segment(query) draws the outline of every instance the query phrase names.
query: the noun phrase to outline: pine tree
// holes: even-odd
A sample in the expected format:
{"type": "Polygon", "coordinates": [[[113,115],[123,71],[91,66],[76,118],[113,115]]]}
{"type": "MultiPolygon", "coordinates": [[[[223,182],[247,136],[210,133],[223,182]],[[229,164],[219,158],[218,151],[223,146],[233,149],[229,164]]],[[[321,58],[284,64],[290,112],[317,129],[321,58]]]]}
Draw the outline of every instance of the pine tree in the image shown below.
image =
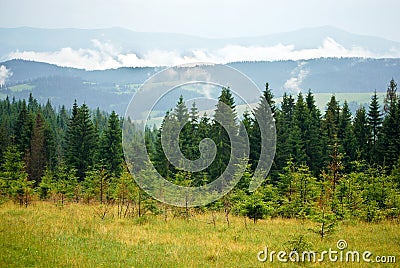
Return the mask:
{"type": "Polygon", "coordinates": [[[335,142],[335,135],[337,138],[338,134],[338,129],[340,113],[340,109],[339,104],[334,95],[333,94],[327,106],[327,109],[324,116],[323,127],[324,133],[327,139],[327,141],[329,145],[333,145],[335,142]]]}
{"type": "Polygon", "coordinates": [[[369,153],[370,157],[370,162],[373,163],[378,163],[379,156],[378,147],[378,137],[379,137],[383,119],[382,120],[382,115],[378,98],[376,91],[375,92],[370,102],[369,109],[367,115],[367,120],[369,127],[371,131],[369,141],[369,145],[370,149],[369,153]]]}
{"type": "Polygon", "coordinates": [[[400,156],[400,143],[399,139],[400,135],[400,99],[399,102],[393,101],[390,103],[388,112],[385,118],[384,118],[380,136],[378,154],[383,158],[382,161],[384,165],[388,167],[390,171],[396,163],[400,156]]]}
{"type": "Polygon", "coordinates": [[[22,160],[22,153],[18,151],[16,147],[12,145],[13,146],[9,146],[4,155],[4,162],[1,167],[0,178],[0,185],[2,186],[0,190],[0,195],[12,197],[18,204],[27,206],[29,204],[31,197],[33,193],[33,185],[34,181],[28,179],[28,174],[26,173],[26,169],[25,164],[22,160]]]}
{"type": "Polygon", "coordinates": [[[385,96],[384,103],[384,110],[387,114],[389,112],[391,104],[396,102],[398,98],[397,93],[397,84],[393,78],[392,78],[387,89],[386,98],[385,96]]]}
{"type": "Polygon", "coordinates": [[[186,130],[188,133],[187,141],[191,146],[190,150],[189,151],[188,159],[193,160],[197,159],[200,157],[199,144],[201,140],[199,138],[199,132],[198,134],[199,124],[198,109],[195,102],[193,102],[189,115],[189,125],[186,130]]]}
{"type": "Polygon", "coordinates": [[[15,136],[17,147],[19,151],[25,154],[29,148],[30,146],[30,142],[32,133],[33,121],[31,116],[27,109],[27,107],[24,99],[22,102],[22,106],[15,124],[14,129],[15,136]]]}
{"type": "Polygon", "coordinates": [[[307,142],[309,137],[306,136],[309,125],[309,112],[303,97],[301,91],[298,95],[297,101],[294,107],[293,118],[293,127],[291,132],[289,136],[289,140],[292,144],[292,157],[294,158],[294,162],[298,164],[305,164],[309,161],[308,157],[306,153],[305,146],[307,142]]]}
{"type": "Polygon", "coordinates": [[[293,120],[294,104],[294,100],[292,96],[284,93],[280,111],[277,111],[276,120],[276,129],[277,133],[276,138],[276,148],[275,163],[276,171],[272,170],[272,177],[271,181],[275,184],[278,179],[278,175],[283,169],[286,165],[287,161],[292,157],[292,148],[289,142],[289,138],[293,129],[293,120]]]}
{"type": "MultiPolygon", "coordinates": [[[[167,158],[164,152],[164,150],[162,144],[161,138],[163,134],[163,131],[167,132],[169,127],[165,120],[171,119],[168,120],[171,120],[174,118],[170,116],[170,111],[167,111],[165,116],[158,131],[157,130],[156,138],[154,146],[155,150],[154,149],[154,154],[151,159],[156,169],[161,176],[168,179],[172,180],[174,172],[174,168],[167,158]]],[[[171,123],[168,124],[171,125],[171,123]]],[[[177,146],[179,145],[174,145],[177,146]]]]}
{"type": "Polygon", "coordinates": [[[77,169],[77,175],[79,180],[83,180],[86,171],[88,171],[90,166],[94,165],[94,156],[96,148],[97,142],[97,133],[95,133],[95,129],[93,123],[90,118],[89,110],[86,104],[83,104],[81,107],[77,108],[76,102],[73,108],[72,117],[70,120],[67,131],[67,158],[69,166],[73,168],[77,169]]]}
{"type": "Polygon", "coordinates": [[[107,170],[109,174],[117,177],[121,175],[122,169],[123,158],[122,145],[122,133],[120,125],[120,121],[117,114],[113,110],[108,120],[108,124],[103,134],[101,141],[100,149],[101,153],[101,159],[107,170]]]}
{"type": "Polygon", "coordinates": [[[175,131],[180,129],[181,127],[181,130],[179,134],[179,147],[181,150],[185,158],[190,159],[191,155],[193,155],[192,149],[195,148],[191,142],[191,127],[192,127],[189,122],[189,115],[188,108],[187,108],[182,95],[181,95],[175,108],[173,112],[172,113],[173,118],[174,116],[176,126],[177,124],[177,129],[175,129],[175,131]]]}
{"type": "Polygon", "coordinates": [[[369,158],[368,151],[368,143],[370,130],[369,129],[369,124],[368,126],[366,111],[364,107],[360,107],[356,112],[355,119],[354,117],[353,127],[355,142],[356,155],[357,157],[358,155],[361,160],[366,160],[369,158]]]}
{"type": "Polygon", "coordinates": [[[236,123],[237,115],[236,117],[235,104],[234,99],[231,92],[229,88],[223,88],[221,94],[218,99],[218,103],[216,107],[212,128],[212,136],[215,143],[217,151],[216,156],[213,162],[210,166],[211,178],[215,179],[219,177],[225,170],[229,162],[231,155],[231,147],[240,145],[236,144],[236,140],[230,140],[228,133],[230,133],[233,135],[237,135],[238,131],[238,127],[236,123]]]}
{"type": "Polygon", "coordinates": [[[314,176],[318,175],[323,167],[326,160],[324,151],[325,147],[325,142],[324,137],[321,132],[321,112],[315,104],[314,96],[312,94],[310,90],[306,97],[306,102],[309,114],[309,118],[308,127],[307,126],[305,137],[307,137],[305,144],[305,148],[308,159],[307,165],[314,176]]]}
{"type": "MultiPolygon", "coordinates": [[[[55,160],[57,163],[61,162],[67,158],[66,152],[68,135],[67,133],[68,125],[70,122],[69,116],[67,110],[64,105],[60,108],[60,109],[56,117],[55,137],[54,140],[55,160]]],[[[73,108],[73,112],[77,108],[76,101],[74,104],[75,108],[73,108]]]]}
{"type": "Polygon", "coordinates": [[[343,162],[345,168],[349,168],[351,162],[356,159],[356,155],[355,142],[353,127],[351,120],[352,115],[351,114],[347,101],[345,101],[341,110],[339,119],[338,134],[338,140],[342,147],[344,153],[343,162]]]}
{"type": "Polygon", "coordinates": [[[45,123],[39,111],[36,115],[35,122],[32,133],[32,137],[29,151],[30,155],[28,163],[28,168],[27,168],[30,179],[35,181],[37,186],[40,182],[47,162],[47,154],[45,144],[46,146],[45,135],[45,123]]]}
{"type": "MultiPolygon", "coordinates": [[[[258,106],[254,110],[254,117],[253,122],[249,121],[249,125],[250,126],[246,127],[249,137],[250,147],[250,162],[253,172],[259,164],[260,169],[264,169],[263,165],[269,161],[267,159],[261,160],[261,163],[259,163],[261,156],[266,157],[270,152],[265,152],[261,155],[262,148],[262,144],[263,140],[269,144],[273,143],[275,140],[276,134],[270,126],[275,124],[274,120],[275,120],[277,110],[273,98],[274,97],[272,91],[269,87],[269,83],[265,83],[265,90],[263,91],[263,95],[260,99],[258,106]],[[263,136],[260,129],[260,125],[263,126],[263,136]]],[[[275,162],[271,169],[276,170],[275,162]]],[[[270,149],[269,147],[264,149],[270,149]]]]}

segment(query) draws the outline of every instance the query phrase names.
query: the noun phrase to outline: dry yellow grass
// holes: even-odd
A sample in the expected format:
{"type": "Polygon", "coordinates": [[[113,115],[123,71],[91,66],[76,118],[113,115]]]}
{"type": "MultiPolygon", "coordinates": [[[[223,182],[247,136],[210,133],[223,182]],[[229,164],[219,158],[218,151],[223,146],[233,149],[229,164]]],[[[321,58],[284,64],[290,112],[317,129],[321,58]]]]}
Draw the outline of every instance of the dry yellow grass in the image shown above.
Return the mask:
{"type": "MultiPolygon", "coordinates": [[[[289,240],[299,235],[304,235],[305,239],[312,244],[310,249],[320,252],[329,248],[336,249],[336,243],[340,238],[347,241],[349,250],[370,251],[375,255],[395,255],[400,263],[400,239],[399,224],[395,222],[387,222],[376,224],[358,223],[341,223],[333,235],[322,240],[315,234],[309,230],[313,223],[308,221],[281,219],[271,219],[261,220],[255,224],[248,220],[246,229],[243,217],[230,216],[230,227],[228,227],[222,214],[217,214],[216,228],[211,223],[211,214],[207,213],[193,215],[189,221],[169,215],[166,222],[163,216],[147,216],[146,220],[135,218],[118,219],[109,215],[103,221],[95,214],[96,206],[72,203],[60,208],[49,202],[37,202],[27,208],[21,208],[11,203],[0,205],[0,267],[7,267],[267,267],[282,267],[279,261],[262,263],[257,260],[257,253],[266,247],[277,251],[287,249],[289,240]]],[[[287,263],[285,267],[296,267],[300,266],[311,267],[317,266],[332,267],[367,267],[366,263],[355,264],[326,262],[320,263],[287,263]]],[[[398,263],[381,265],[383,267],[397,267],[398,263]]],[[[368,264],[372,267],[377,265],[368,264]]]]}

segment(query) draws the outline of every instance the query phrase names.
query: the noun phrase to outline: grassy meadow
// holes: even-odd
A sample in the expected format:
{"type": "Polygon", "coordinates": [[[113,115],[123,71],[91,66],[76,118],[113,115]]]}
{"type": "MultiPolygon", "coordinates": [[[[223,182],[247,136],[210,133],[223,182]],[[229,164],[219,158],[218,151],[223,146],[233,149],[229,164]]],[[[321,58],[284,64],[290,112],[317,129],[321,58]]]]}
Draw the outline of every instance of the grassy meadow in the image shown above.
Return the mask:
{"type": "Polygon", "coordinates": [[[181,217],[173,217],[172,210],[167,215],[119,218],[111,211],[102,219],[98,216],[99,206],[71,203],[60,208],[51,202],[35,202],[26,208],[9,202],[0,205],[0,267],[283,267],[375,267],[378,263],[353,263],[325,261],[321,263],[280,263],[275,258],[274,262],[259,262],[256,254],[267,246],[271,251],[287,250],[294,246],[291,240],[298,241],[301,234],[311,250],[321,252],[330,248],[337,250],[336,244],[339,239],[346,239],[348,246],[347,250],[371,251],[374,255],[393,255],[397,257],[397,263],[383,264],[378,267],[397,267],[400,260],[400,225],[397,221],[376,223],[350,222],[341,222],[332,235],[321,240],[318,235],[309,229],[315,227],[315,223],[307,220],[285,219],[277,218],[260,220],[255,224],[251,221],[242,217],[230,216],[230,226],[228,227],[224,214],[215,214],[215,227],[212,221],[212,214],[208,212],[201,213],[193,211],[189,220],[181,217]]]}

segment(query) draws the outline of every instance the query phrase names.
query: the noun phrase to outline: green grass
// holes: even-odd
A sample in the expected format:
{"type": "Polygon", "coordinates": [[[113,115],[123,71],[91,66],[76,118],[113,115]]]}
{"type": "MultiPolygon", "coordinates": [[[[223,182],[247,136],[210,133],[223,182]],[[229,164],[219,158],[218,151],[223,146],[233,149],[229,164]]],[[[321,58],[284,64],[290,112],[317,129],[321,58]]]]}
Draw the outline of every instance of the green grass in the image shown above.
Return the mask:
{"type": "MultiPolygon", "coordinates": [[[[266,246],[271,250],[285,250],[288,241],[294,236],[301,234],[312,244],[312,250],[319,251],[336,248],[337,239],[345,239],[351,250],[370,251],[377,255],[395,255],[400,259],[400,239],[399,224],[395,222],[386,222],[377,224],[355,223],[340,224],[337,231],[331,236],[322,240],[308,229],[314,224],[307,221],[280,219],[266,219],[254,224],[247,220],[247,229],[244,224],[244,218],[231,216],[231,224],[228,228],[222,214],[217,214],[216,228],[211,223],[211,214],[195,214],[189,221],[169,215],[166,222],[163,216],[148,216],[145,221],[134,218],[119,219],[109,216],[102,220],[95,213],[96,206],[71,203],[60,209],[50,202],[37,202],[27,208],[21,208],[11,203],[6,203],[0,206],[0,267],[268,267],[281,267],[283,263],[260,263],[257,259],[257,253],[266,246]]],[[[332,267],[349,267],[348,263],[325,263],[286,264],[287,267],[317,266],[332,267]]],[[[364,263],[351,265],[357,267],[369,267],[364,263]]],[[[397,267],[395,263],[380,267],[397,267]]]]}
{"type": "Polygon", "coordinates": [[[35,86],[34,85],[26,84],[21,84],[17,85],[9,87],[8,88],[10,91],[17,92],[28,90],[31,90],[35,88],[35,86]]]}

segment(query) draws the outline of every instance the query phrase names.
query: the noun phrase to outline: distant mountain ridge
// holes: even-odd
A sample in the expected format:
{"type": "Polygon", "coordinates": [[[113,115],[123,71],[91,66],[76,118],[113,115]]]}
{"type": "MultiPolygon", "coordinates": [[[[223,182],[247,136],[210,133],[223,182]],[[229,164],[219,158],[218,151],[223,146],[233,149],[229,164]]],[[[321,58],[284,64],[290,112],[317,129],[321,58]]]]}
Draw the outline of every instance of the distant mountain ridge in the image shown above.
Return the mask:
{"type": "Polygon", "coordinates": [[[271,34],[262,36],[229,38],[208,38],[192,35],[169,33],[159,33],[137,32],[119,27],[99,29],[80,29],[72,28],[50,29],[26,27],[8,28],[0,28],[0,36],[2,36],[0,43],[0,56],[15,50],[51,51],[66,47],[76,48],[75,49],[88,47],[92,45],[91,40],[95,39],[107,42],[114,42],[115,45],[128,49],[140,52],[151,49],[175,49],[214,48],[228,44],[233,45],[244,45],[248,46],[269,45],[275,45],[279,43],[286,45],[293,45],[298,49],[314,48],[321,44],[321,41],[328,37],[334,38],[337,42],[348,48],[353,46],[369,48],[372,51],[387,51],[393,48],[400,48],[400,43],[379,37],[369,36],[350,33],[334,27],[328,26],[305,28],[299,30],[287,32],[271,34]]]}
{"type": "Polygon", "coordinates": [[[191,35],[168,33],[157,33],[137,32],[122,28],[90,29],[76,29],[72,28],[58,29],[47,29],[26,27],[12,28],[0,28],[0,62],[16,58],[57,63],[61,66],[77,67],[79,63],[86,60],[113,61],[115,65],[109,66],[85,64],[88,69],[103,69],[124,67],[169,65],[168,57],[174,63],[185,58],[196,60],[208,60],[212,62],[228,62],[248,60],[266,61],[265,60],[304,59],[324,57],[354,57],[391,58],[400,57],[400,43],[382,38],[351,33],[329,26],[306,28],[294,31],[253,37],[223,38],[207,38],[191,35]],[[74,52],[78,59],[72,62],[64,56],[74,52]],[[164,63],[156,62],[161,58],[166,58],[164,63]],[[92,56],[93,52],[100,53],[96,56],[92,56]]]}
{"type": "MultiPolygon", "coordinates": [[[[74,68],[60,67],[52,64],[20,60],[11,60],[0,63],[0,67],[5,68],[10,74],[5,81],[5,85],[0,90],[0,97],[9,96],[19,98],[28,98],[30,91],[40,101],[44,103],[49,98],[55,106],[63,105],[70,106],[76,98],[79,102],[85,102],[92,107],[98,107],[108,111],[115,110],[119,113],[123,114],[129,101],[135,92],[145,80],[164,67],[123,68],[99,71],[88,71],[74,68]]],[[[383,92],[391,78],[400,81],[400,59],[327,58],[296,61],[253,62],[241,62],[229,63],[228,65],[241,71],[250,78],[263,90],[265,82],[269,82],[275,96],[279,97],[285,92],[292,94],[308,91],[309,88],[315,93],[369,93],[374,91],[383,92]]],[[[171,106],[175,103],[179,95],[170,95],[171,106]]],[[[192,97],[199,97],[194,92],[185,92],[192,97]]],[[[248,96],[256,102],[259,96],[248,96]]],[[[217,97],[220,92],[215,92],[212,96],[217,97]]]]}

